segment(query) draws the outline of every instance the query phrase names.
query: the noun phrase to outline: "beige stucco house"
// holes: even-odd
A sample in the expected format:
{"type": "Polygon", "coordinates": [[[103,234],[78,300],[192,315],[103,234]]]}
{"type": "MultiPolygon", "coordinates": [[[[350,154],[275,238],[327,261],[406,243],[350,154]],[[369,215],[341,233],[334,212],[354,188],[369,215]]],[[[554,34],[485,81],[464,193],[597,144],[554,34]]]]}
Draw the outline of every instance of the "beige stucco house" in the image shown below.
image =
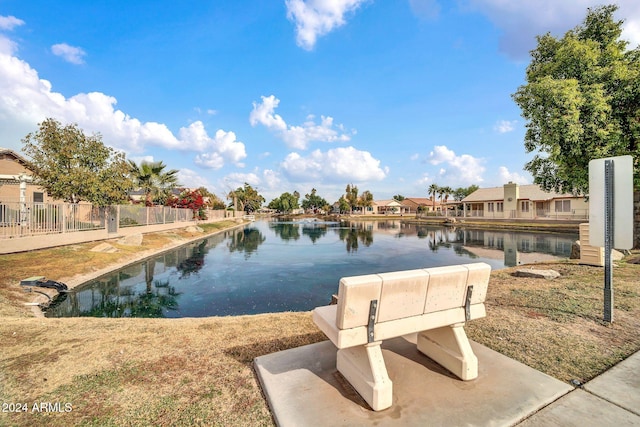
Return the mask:
{"type": "Polygon", "coordinates": [[[502,187],[484,188],[479,189],[462,200],[464,217],[478,217],[502,219],[572,219],[581,220],[588,219],[589,206],[584,197],[544,191],[537,185],[520,185],[510,182],[502,187]]]}
{"type": "Polygon", "coordinates": [[[32,173],[27,166],[27,162],[24,158],[14,151],[9,149],[0,147],[0,203],[18,203],[16,202],[50,203],[55,201],[42,188],[32,184],[32,173]]]}
{"type": "Polygon", "coordinates": [[[400,202],[394,199],[388,200],[376,200],[373,204],[373,213],[378,214],[416,214],[420,209],[424,212],[430,212],[439,211],[441,207],[441,203],[437,201],[433,202],[431,198],[405,198],[400,202]]]}

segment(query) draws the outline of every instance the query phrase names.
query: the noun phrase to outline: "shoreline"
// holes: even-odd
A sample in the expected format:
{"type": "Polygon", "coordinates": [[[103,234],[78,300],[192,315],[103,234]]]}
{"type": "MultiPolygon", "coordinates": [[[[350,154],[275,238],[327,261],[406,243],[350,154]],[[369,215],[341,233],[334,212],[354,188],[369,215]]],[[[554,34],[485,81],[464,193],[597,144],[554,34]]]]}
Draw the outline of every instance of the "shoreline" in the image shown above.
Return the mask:
{"type": "MultiPolygon", "coordinates": [[[[69,277],[63,277],[55,281],[63,283],[67,286],[69,291],[88,282],[99,278],[105,275],[134,263],[153,257],[199,240],[205,239],[214,235],[241,227],[248,223],[244,221],[230,227],[213,231],[209,233],[205,232],[199,235],[188,237],[183,240],[175,241],[165,245],[158,249],[149,249],[135,254],[125,260],[118,261],[108,266],[98,270],[74,275],[69,277]]],[[[31,290],[30,292],[36,294],[33,301],[25,304],[31,308],[31,311],[36,318],[45,318],[43,309],[47,308],[60,293],[54,289],[37,287],[37,290],[31,290]]],[[[118,238],[100,241],[103,243],[107,243],[111,241],[117,241],[118,238]]],[[[174,230],[184,229],[184,226],[174,230]]]]}
{"type": "MultiPolygon", "coordinates": [[[[550,225],[541,223],[529,223],[520,225],[514,222],[502,223],[488,221],[484,222],[475,221],[469,222],[460,220],[455,223],[447,223],[445,217],[423,218],[415,218],[409,219],[400,215],[388,215],[384,216],[341,216],[338,221],[356,221],[360,220],[369,221],[399,220],[404,223],[413,224],[436,225],[453,228],[455,227],[474,228],[489,230],[499,230],[522,231],[545,233],[578,233],[578,224],[563,224],[565,227],[544,227],[550,225]]],[[[183,238],[165,245],[157,249],[149,249],[132,255],[125,260],[121,260],[101,269],[60,278],[56,280],[67,285],[69,291],[88,282],[127,266],[175,249],[202,239],[246,225],[246,220],[233,226],[219,230],[183,238]]],[[[37,288],[30,290],[34,297],[31,302],[24,303],[29,307],[33,316],[39,318],[45,318],[44,311],[55,299],[60,293],[54,289],[46,288],[37,288]]],[[[116,242],[118,238],[100,241],[103,243],[116,242]]],[[[302,218],[307,216],[294,216],[291,218],[302,218]]],[[[259,219],[269,219],[269,217],[259,217],[259,219]]],[[[181,227],[173,230],[180,230],[185,228],[181,227]]],[[[147,234],[163,233],[165,232],[155,232],[147,234]]]]}

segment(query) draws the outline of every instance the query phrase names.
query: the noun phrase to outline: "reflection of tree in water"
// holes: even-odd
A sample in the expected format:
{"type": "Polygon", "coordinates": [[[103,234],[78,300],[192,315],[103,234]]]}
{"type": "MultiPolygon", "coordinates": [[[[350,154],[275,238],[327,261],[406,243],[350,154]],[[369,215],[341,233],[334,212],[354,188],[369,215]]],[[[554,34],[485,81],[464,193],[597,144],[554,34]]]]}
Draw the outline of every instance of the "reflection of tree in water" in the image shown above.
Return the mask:
{"type": "Polygon", "coordinates": [[[273,223],[275,224],[270,224],[270,226],[278,237],[285,241],[294,240],[299,240],[300,236],[299,224],[287,223],[273,223]]]}
{"type": "Polygon", "coordinates": [[[428,235],[428,243],[429,249],[433,252],[437,252],[440,247],[451,248],[452,244],[450,234],[447,229],[431,230],[428,235]]]}
{"type": "Polygon", "coordinates": [[[246,228],[231,235],[228,243],[227,244],[230,252],[245,252],[245,259],[248,259],[252,253],[256,251],[259,245],[263,243],[266,239],[257,228],[246,228]]]}
{"type": "Polygon", "coordinates": [[[322,226],[312,225],[310,226],[303,226],[302,230],[303,234],[309,237],[314,245],[316,241],[327,234],[327,226],[322,226]]]}
{"type": "Polygon", "coordinates": [[[155,289],[150,292],[148,290],[132,300],[127,305],[129,316],[139,318],[155,318],[164,317],[164,310],[170,310],[174,311],[178,309],[178,304],[177,300],[180,293],[176,291],[175,287],[169,285],[169,281],[159,281],[155,280],[154,285],[155,289]]]}
{"type": "Polygon", "coordinates": [[[360,243],[367,247],[373,243],[373,233],[371,229],[365,229],[362,225],[354,227],[348,229],[346,228],[341,228],[339,231],[339,236],[340,240],[346,242],[346,249],[348,253],[357,251],[360,243]]]}
{"type": "Polygon", "coordinates": [[[205,263],[205,258],[209,250],[206,239],[192,249],[192,255],[177,264],[176,268],[180,273],[180,279],[188,277],[191,273],[196,273],[202,269],[205,263]]]}
{"type": "MultiPolygon", "coordinates": [[[[148,284],[143,292],[136,294],[131,288],[127,287],[120,289],[115,292],[111,292],[115,289],[103,289],[100,294],[100,298],[92,301],[91,307],[87,310],[80,310],[79,308],[72,313],[74,316],[119,318],[124,317],[149,318],[157,318],[164,317],[164,310],[178,310],[178,304],[177,300],[180,293],[176,291],[175,287],[169,285],[169,281],[161,281],[155,280],[152,285],[148,284]]],[[[78,296],[72,295],[71,299],[78,296]]]]}

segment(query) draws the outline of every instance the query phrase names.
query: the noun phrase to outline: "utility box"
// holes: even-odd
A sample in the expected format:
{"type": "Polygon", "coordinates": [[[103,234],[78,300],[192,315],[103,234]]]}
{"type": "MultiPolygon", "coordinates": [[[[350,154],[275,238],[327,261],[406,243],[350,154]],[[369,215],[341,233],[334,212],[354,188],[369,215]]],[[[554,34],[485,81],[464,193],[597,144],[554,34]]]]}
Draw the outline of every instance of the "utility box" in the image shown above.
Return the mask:
{"type": "Polygon", "coordinates": [[[583,223],[579,225],[580,247],[580,264],[583,264],[597,266],[604,266],[604,247],[592,246],[590,245],[589,236],[589,223],[583,223]]]}

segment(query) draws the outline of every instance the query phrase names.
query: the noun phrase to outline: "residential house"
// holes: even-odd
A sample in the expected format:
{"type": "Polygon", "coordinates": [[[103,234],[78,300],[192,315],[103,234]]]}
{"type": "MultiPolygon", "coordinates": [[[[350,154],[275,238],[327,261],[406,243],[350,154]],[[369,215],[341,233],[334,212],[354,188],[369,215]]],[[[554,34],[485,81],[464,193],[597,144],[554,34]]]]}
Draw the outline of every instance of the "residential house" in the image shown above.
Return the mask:
{"type": "Polygon", "coordinates": [[[588,203],[582,196],[577,196],[567,193],[546,192],[537,185],[520,185],[510,182],[502,187],[480,188],[462,200],[464,216],[503,219],[587,219],[589,210],[588,203]]]}
{"type": "Polygon", "coordinates": [[[402,201],[402,205],[406,208],[406,213],[411,213],[413,214],[418,213],[419,210],[423,212],[441,212],[441,203],[438,201],[431,198],[427,198],[409,197],[411,198],[406,198],[402,201]]]}
{"type": "Polygon", "coordinates": [[[27,202],[34,203],[49,203],[54,201],[42,188],[32,184],[32,173],[28,168],[28,164],[25,158],[14,151],[9,149],[0,147],[0,203],[23,203],[27,202]]]}
{"type": "Polygon", "coordinates": [[[401,214],[405,213],[406,209],[401,203],[394,199],[389,200],[374,200],[373,205],[374,213],[382,215],[395,214],[401,214]]]}

